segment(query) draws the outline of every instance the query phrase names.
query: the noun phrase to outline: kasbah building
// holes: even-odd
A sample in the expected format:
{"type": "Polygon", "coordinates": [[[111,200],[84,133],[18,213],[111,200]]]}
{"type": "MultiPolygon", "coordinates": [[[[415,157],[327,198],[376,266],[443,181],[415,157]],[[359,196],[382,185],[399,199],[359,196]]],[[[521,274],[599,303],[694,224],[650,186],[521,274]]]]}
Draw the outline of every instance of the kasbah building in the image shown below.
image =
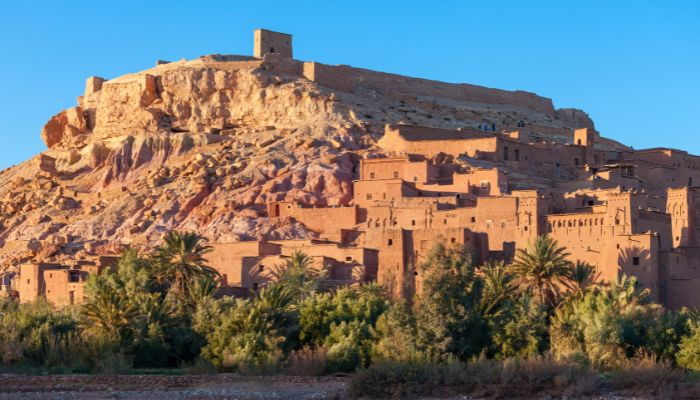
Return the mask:
{"type": "MultiPolygon", "coordinates": [[[[609,282],[624,274],[636,277],[640,285],[649,289],[655,300],[671,308],[700,306],[700,187],[700,157],[678,150],[666,148],[612,150],[599,144],[606,139],[591,127],[558,133],[568,136],[567,143],[545,142],[523,122],[513,130],[499,130],[491,126],[453,131],[419,126],[387,125],[379,144],[387,158],[360,159],[352,206],[320,207],[288,202],[272,202],[267,205],[268,217],[294,219],[317,233],[319,239],[215,243],[207,261],[222,274],[222,294],[244,295],[277,278],[280,266],[297,250],[310,255],[316,268],[326,270],[324,285],[329,287],[377,281],[395,298],[410,298],[421,285],[418,266],[425,258],[436,239],[471,247],[481,263],[490,260],[512,261],[517,249],[525,248],[537,235],[549,235],[569,251],[571,261],[580,260],[595,266],[602,282],[609,282]],[[458,168],[458,160],[469,159],[469,168],[458,168]]],[[[23,264],[13,286],[18,290],[21,303],[44,297],[58,306],[81,303],[86,277],[112,266],[116,256],[103,255],[69,264],[23,264]]],[[[292,35],[257,29],[254,38],[254,56],[261,62],[276,62],[280,68],[297,68],[304,77],[330,87],[345,88],[382,75],[378,72],[292,60],[292,35]]]]}

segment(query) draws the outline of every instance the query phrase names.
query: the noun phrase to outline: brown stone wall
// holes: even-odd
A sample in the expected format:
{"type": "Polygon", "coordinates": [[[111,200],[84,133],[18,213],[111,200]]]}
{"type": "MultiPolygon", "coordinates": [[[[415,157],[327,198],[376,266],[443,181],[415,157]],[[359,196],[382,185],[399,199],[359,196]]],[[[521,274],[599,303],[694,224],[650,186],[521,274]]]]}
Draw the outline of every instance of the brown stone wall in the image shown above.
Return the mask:
{"type": "Polygon", "coordinates": [[[461,174],[455,174],[453,177],[454,187],[453,191],[457,192],[461,191],[479,196],[499,196],[508,193],[508,187],[505,174],[496,167],[491,169],[475,169],[467,173],[461,174]]]}
{"type": "Polygon", "coordinates": [[[373,205],[377,202],[398,202],[411,192],[416,192],[412,190],[400,179],[390,179],[388,180],[366,181],[355,181],[353,185],[354,191],[354,204],[363,207],[373,205]]]}
{"type": "Polygon", "coordinates": [[[433,165],[426,161],[422,161],[412,162],[405,158],[381,158],[379,159],[364,159],[360,161],[360,180],[369,180],[402,179],[407,181],[425,183],[437,177],[438,170],[433,165]]]}
{"type": "Polygon", "coordinates": [[[517,214],[517,198],[513,197],[483,197],[477,199],[477,203],[474,228],[475,231],[484,234],[488,244],[489,251],[494,252],[503,252],[504,257],[512,257],[515,249],[517,214]]]}
{"type": "Polygon", "coordinates": [[[19,274],[17,278],[14,278],[19,282],[16,287],[20,294],[20,303],[34,302],[39,297],[43,289],[43,274],[41,273],[39,264],[22,264],[19,268],[19,274]]]}
{"type": "Polygon", "coordinates": [[[377,90],[391,90],[397,95],[402,94],[408,96],[431,96],[463,101],[505,105],[525,108],[550,115],[556,115],[551,99],[544,98],[532,93],[521,91],[507,91],[466,84],[453,84],[414,78],[344,66],[334,66],[313,62],[307,62],[304,66],[304,77],[326,87],[338,90],[352,92],[358,87],[371,88],[377,90]]]}
{"type": "Polygon", "coordinates": [[[55,270],[47,270],[43,272],[45,284],[45,298],[51,303],[59,307],[78,304],[82,304],[84,300],[84,288],[89,273],[95,273],[98,268],[93,268],[89,270],[69,269],[64,268],[55,270]]]}
{"type": "Polygon", "coordinates": [[[351,227],[358,223],[358,211],[356,206],[328,207],[306,207],[293,203],[286,202],[282,203],[275,203],[270,207],[273,207],[273,212],[269,215],[281,217],[290,217],[304,224],[307,228],[320,233],[332,232],[342,228],[351,227]]]}

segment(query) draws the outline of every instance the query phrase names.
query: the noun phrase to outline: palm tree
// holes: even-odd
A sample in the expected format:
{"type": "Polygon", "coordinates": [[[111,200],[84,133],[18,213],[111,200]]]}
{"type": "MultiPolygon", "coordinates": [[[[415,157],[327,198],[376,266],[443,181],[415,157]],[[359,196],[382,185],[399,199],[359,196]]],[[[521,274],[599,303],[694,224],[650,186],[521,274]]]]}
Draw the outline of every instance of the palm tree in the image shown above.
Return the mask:
{"type": "Polygon", "coordinates": [[[219,279],[215,276],[208,275],[206,276],[199,276],[192,279],[188,284],[188,304],[194,306],[202,301],[206,298],[213,297],[220,283],[219,279]]]}
{"type": "Polygon", "coordinates": [[[204,239],[195,233],[171,231],[166,236],[163,244],[155,252],[155,269],[154,278],[158,284],[166,286],[181,299],[187,298],[190,283],[201,277],[211,277],[218,280],[221,276],[215,269],[206,265],[205,254],[212,250],[211,246],[204,244],[204,239]]]}
{"type": "Polygon", "coordinates": [[[507,269],[505,264],[501,261],[496,262],[490,261],[481,267],[480,270],[484,284],[482,299],[482,314],[486,316],[490,315],[494,316],[498,315],[502,304],[512,296],[517,289],[513,281],[513,276],[507,269]]]}
{"type": "Polygon", "coordinates": [[[525,249],[518,249],[512,268],[513,272],[517,277],[522,288],[534,294],[541,304],[546,304],[552,307],[557,305],[560,289],[569,268],[570,262],[566,259],[570,255],[564,247],[559,247],[555,240],[546,236],[539,236],[525,249]]]}
{"type": "Polygon", "coordinates": [[[600,277],[600,275],[594,266],[584,261],[577,260],[575,263],[570,263],[568,269],[565,274],[565,279],[563,282],[566,288],[575,296],[579,297],[585,293],[589,288],[593,287],[600,277]]]}
{"type": "Polygon", "coordinates": [[[324,272],[320,272],[312,267],[312,259],[301,251],[298,250],[293,253],[291,257],[287,259],[284,266],[280,267],[279,282],[290,290],[301,296],[305,296],[314,292],[318,289],[319,281],[325,277],[324,272]]]}
{"type": "Polygon", "coordinates": [[[126,333],[138,314],[138,306],[122,292],[114,290],[106,290],[97,290],[91,298],[83,305],[82,310],[85,326],[90,329],[94,329],[98,332],[102,333],[108,340],[108,342],[117,344],[123,341],[126,333]]]}

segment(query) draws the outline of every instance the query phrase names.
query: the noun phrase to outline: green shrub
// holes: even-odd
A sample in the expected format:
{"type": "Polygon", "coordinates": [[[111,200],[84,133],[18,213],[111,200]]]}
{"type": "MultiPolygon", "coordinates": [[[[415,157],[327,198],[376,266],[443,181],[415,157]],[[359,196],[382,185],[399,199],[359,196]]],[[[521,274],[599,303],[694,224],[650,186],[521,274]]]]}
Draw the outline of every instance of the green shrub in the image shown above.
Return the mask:
{"type": "Polygon", "coordinates": [[[216,367],[244,372],[279,370],[283,356],[291,350],[298,334],[298,316],[295,310],[294,293],[279,284],[264,287],[254,299],[236,299],[230,308],[222,312],[218,325],[206,336],[207,344],[202,350],[201,355],[216,367]]]}
{"type": "Polygon", "coordinates": [[[689,335],[682,338],[676,358],[678,365],[691,370],[700,371],[700,326],[696,325],[692,327],[689,335]]]}
{"type": "Polygon", "coordinates": [[[496,358],[521,357],[528,357],[540,355],[546,350],[548,343],[547,323],[545,306],[536,302],[528,295],[524,295],[518,299],[509,302],[500,315],[489,319],[489,328],[491,335],[493,353],[496,358]]]}
{"type": "Polygon", "coordinates": [[[480,354],[489,344],[488,327],[481,308],[483,281],[476,276],[471,253],[464,248],[456,245],[448,246],[440,242],[434,246],[423,263],[418,266],[423,276],[423,283],[415,313],[416,323],[416,342],[418,349],[430,359],[438,362],[446,360],[453,356],[465,361],[480,354]]]}
{"type": "Polygon", "coordinates": [[[387,312],[381,315],[377,321],[375,331],[375,339],[372,350],[372,360],[376,362],[389,360],[398,361],[417,361],[425,358],[418,348],[416,342],[416,322],[413,314],[405,302],[399,302],[392,305],[387,312]]]}
{"type": "Polygon", "coordinates": [[[559,308],[556,312],[551,325],[551,348],[555,355],[564,358],[578,355],[585,358],[597,367],[604,369],[616,368],[640,351],[652,352],[658,358],[671,358],[675,351],[675,346],[685,329],[682,317],[677,316],[667,311],[661,306],[650,301],[647,290],[638,290],[635,278],[622,277],[619,281],[590,291],[583,296],[559,308]]]}
{"type": "Polygon", "coordinates": [[[329,334],[326,338],[325,345],[328,350],[327,355],[327,370],[332,373],[335,372],[351,372],[358,368],[368,365],[370,358],[371,347],[372,343],[370,329],[369,325],[362,321],[354,320],[350,322],[343,322],[331,326],[331,330],[329,334]]]}
{"type": "Polygon", "coordinates": [[[0,323],[0,349],[2,349],[2,360],[4,364],[21,364],[46,367],[51,369],[62,368],[68,368],[77,363],[81,356],[82,346],[78,328],[78,322],[76,314],[71,310],[55,310],[51,305],[44,301],[16,305],[6,303],[3,307],[3,314],[0,323]]]}
{"type": "Polygon", "coordinates": [[[379,318],[388,308],[388,304],[380,288],[375,284],[369,284],[359,288],[341,288],[332,293],[321,293],[308,297],[301,303],[299,313],[300,332],[299,336],[302,344],[314,346],[323,345],[326,337],[330,334],[332,325],[344,322],[359,321],[364,322],[373,327],[379,318]]]}

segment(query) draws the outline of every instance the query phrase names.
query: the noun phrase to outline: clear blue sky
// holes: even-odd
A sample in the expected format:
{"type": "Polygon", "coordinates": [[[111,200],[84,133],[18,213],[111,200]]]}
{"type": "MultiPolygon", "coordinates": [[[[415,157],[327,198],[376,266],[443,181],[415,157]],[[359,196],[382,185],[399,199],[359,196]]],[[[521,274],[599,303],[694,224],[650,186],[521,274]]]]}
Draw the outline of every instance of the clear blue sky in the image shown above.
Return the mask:
{"type": "Polygon", "coordinates": [[[253,29],[261,27],[294,34],[294,52],[297,59],[343,64],[452,82],[466,82],[493,87],[531,91],[553,99],[556,107],[577,107],[589,112],[602,134],[638,148],[658,146],[678,147],[700,155],[700,126],[700,1],[395,1],[208,1],[0,1],[0,169],[22,161],[45,149],[40,137],[41,128],[51,115],[75,104],[75,98],[82,93],[86,77],[96,75],[110,78],[151,67],[157,59],[191,59],[206,54],[252,54],[253,29]]]}

